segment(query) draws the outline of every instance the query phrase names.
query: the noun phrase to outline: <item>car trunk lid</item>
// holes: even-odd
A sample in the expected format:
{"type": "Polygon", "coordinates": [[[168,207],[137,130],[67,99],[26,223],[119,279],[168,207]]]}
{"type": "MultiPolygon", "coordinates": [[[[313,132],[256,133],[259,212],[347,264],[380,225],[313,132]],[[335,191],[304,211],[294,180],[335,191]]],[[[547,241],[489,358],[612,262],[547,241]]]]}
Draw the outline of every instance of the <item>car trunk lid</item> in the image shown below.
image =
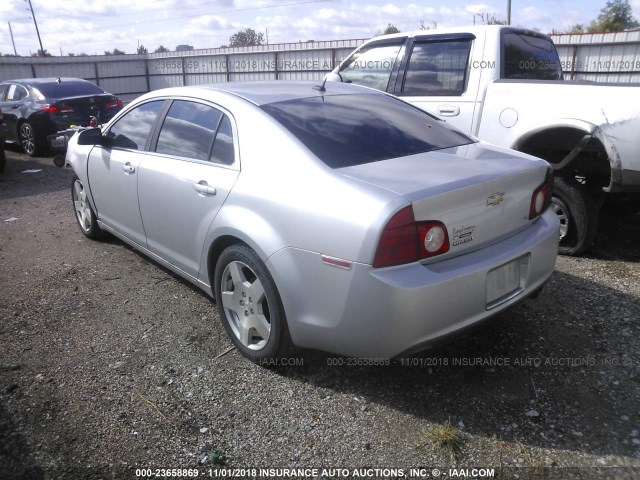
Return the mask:
{"type": "Polygon", "coordinates": [[[435,220],[442,222],[446,226],[451,248],[447,256],[462,253],[498,241],[523,229],[528,224],[532,198],[535,190],[544,183],[547,171],[547,163],[533,157],[517,156],[502,149],[495,149],[479,143],[443,150],[340,169],[345,176],[404,196],[411,202],[416,222],[435,220]]]}
{"type": "Polygon", "coordinates": [[[60,98],[49,104],[48,109],[50,113],[58,123],[62,122],[75,125],[84,126],[89,124],[90,117],[96,117],[99,123],[104,123],[111,119],[118,111],[122,109],[122,103],[116,96],[109,94],[98,94],[94,95],[60,98]]]}

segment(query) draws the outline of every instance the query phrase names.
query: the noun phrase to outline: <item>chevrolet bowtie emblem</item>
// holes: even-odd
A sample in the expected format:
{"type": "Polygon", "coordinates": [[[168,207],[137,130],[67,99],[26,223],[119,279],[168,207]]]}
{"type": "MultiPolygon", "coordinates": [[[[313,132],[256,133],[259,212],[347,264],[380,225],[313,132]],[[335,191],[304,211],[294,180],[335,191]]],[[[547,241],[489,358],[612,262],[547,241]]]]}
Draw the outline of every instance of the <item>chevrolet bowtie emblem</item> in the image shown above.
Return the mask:
{"type": "Polygon", "coordinates": [[[489,206],[496,206],[501,203],[504,199],[504,192],[496,192],[487,198],[486,205],[489,206]]]}

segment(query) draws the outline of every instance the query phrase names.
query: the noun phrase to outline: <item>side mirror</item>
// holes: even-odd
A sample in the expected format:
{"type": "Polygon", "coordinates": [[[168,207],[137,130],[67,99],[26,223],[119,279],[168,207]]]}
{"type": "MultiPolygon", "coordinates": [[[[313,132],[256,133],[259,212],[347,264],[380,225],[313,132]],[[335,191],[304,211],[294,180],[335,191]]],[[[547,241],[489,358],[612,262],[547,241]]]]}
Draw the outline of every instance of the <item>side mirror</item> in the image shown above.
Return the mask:
{"type": "Polygon", "coordinates": [[[89,128],[91,129],[82,130],[79,134],[77,143],[80,145],[97,145],[101,144],[102,140],[102,133],[100,128],[89,128]]]}

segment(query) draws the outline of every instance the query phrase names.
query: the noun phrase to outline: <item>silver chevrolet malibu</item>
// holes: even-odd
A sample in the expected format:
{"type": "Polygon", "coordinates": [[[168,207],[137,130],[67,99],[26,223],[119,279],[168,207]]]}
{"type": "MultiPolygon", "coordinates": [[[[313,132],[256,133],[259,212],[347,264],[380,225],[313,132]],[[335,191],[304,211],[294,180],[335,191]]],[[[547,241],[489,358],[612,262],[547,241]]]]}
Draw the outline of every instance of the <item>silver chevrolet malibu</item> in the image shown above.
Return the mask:
{"type": "Polygon", "coordinates": [[[75,171],[72,187],[73,208],[82,233],[92,239],[109,232],[214,296],[224,328],[239,351],[254,361],[271,361],[286,354],[291,345],[358,357],[385,358],[414,353],[500,312],[537,293],[553,272],[558,246],[559,220],[549,208],[551,172],[545,161],[479,142],[403,101],[380,92],[349,84],[281,81],[222,84],[173,88],[155,91],[138,98],[101,129],[87,129],[71,138],[66,158],[75,171]]]}

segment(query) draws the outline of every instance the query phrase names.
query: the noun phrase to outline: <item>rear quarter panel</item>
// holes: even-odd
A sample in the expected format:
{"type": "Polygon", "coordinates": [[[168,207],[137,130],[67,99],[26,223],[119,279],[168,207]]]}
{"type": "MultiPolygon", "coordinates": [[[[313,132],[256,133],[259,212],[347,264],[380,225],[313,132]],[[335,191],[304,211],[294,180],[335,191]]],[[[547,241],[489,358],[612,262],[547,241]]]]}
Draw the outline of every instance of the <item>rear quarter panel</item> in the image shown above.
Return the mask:
{"type": "Polygon", "coordinates": [[[601,129],[614,145],[620,158],[621,168],[625,170],[640,171],[640,143],[637,132],[640,132],[640,86],[606,85],[559,81],[498,81],[488,85],[485,98],[481,124],[477,136],[486,141],[511,148],[528,132],[562,124],[574,125],[577,120],[601,129]]]}

